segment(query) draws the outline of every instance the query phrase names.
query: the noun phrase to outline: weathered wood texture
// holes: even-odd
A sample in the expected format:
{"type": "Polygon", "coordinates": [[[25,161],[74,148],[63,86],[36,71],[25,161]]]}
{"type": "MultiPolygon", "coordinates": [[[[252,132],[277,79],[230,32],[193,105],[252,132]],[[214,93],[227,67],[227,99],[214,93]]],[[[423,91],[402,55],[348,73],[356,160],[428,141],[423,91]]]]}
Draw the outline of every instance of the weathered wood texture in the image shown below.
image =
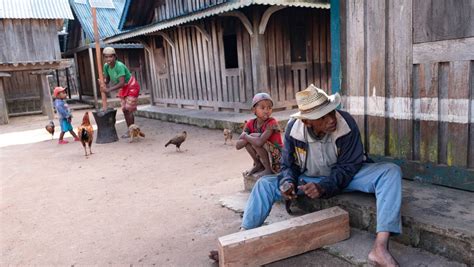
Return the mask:
{"type": "MultiPolygon", "coordinates": [[[[150,92],[150,83],[147,79],[145,63],[145,55],[143,49],[116,49],[118,60],[122,61],[128,68],[134,77],[136,78],[140,85],[141,89],[140,94],[145,94],[150,92]]],[[[93,96],[93,84],[94,80],[92,77],[90,60],[88,50],[85,50],[77,53],[76,60],[78,76],[80,87],[80,95],[93,96]]],[[[95,56],[94,58],[93,66],[97,66],[95,56]]],[[[97,70],[95,70],[96,78],[98,75],[97,70]]],[[[98,89],[98,83],[96,83],[98,89]]],[[[99,96],[100,92],[98,92],[99,96]]]]}
{"type": "Polygon", "coordinates": [[[7,105],[6,99],[5,96],[3,83],[4,77],[0,76],[0,124],[8,124],[9,120],[7,105]]]}
{"type": "Polygon", "coordinates": [[[10,63],[33,62],[49,62],[56,61],[61,59],[59,43],[58,39],[56,22],[55,20],[21,19],[0,19],[0,64],[10,63]]]}
{"type": "Polygon", "coordinates": [[[342,50],[345,55],[342,59],[344,108],[354,115],[361,131],[365,146],[370,155],[389,157],[402,160],[406,170],[407,178],[415,178],[455,187],[471,190],[474,179],[471,172],[466,172],[470,177],[459,177],[459,168],[474,168],[474,144],[472,102],[473,96],[474,66],[473,37],[466,38],[415,44],[412,38],[412,18],[417,17],[410,7],[416,3],[411,0],[383,1],[367,0],[342,1],[342,50]],[[452,167],[454,171],[443,171],[447,176],[425,176],[435,172],[426,170],[416,175],[411,160],[424,164],[430,169],[436,166],[445,166],[452,167]]]}
{"type": "MultiPolygon", "coordinates": [[[[328,91],[330,87],[330,47],[329,14],[328,10],[287,8],[276,12],[269,19],[266,30],[260,41],[265,42],[265,63],[258,66],[253,66],[256,57],[252,55],[252,38],[239,20],[233,17],[221,17],[203,20],[199,24],[209,35],[209,40],[199,31],[194,27],[179,27],[165,32],[173,40],[174,48],[167,42],[162,39],[163,48],[154,47],[155,65],[160,71],[156,73],[158,82],[157,86],[154,90],[153,104],[191,108],[236,111],[249,110],[252,97],[256,93],[262,91],[270,92],[274,100],[274,108],[287,108],[295,106],[294,94],[298,91],[304,90],[311,82],[328,91]],[[306,40],[306,58],[299,62],[292,62],[291,56],[290,31],[291,25],[295,17],[303,17],[305,32],[300,41],[306,40]],[[238,64],[238,68],[225,68],[224,41],[223,42],[224,27],[234,27],[236,35],[238,64]],[[255,87],[254,83],[255,77],[251,71],[267,64],[267,88],[255,87]]],[[[258,9],[263,13],[265,9],[258,9]]]]}
{"type": "MultiPolygon", "coordinates": [[[[421,1],[413,1],[413,27],[414,43],[428,42],[444,40],[465,38],[474,36],[474,2],[471,0],[425,0],[421,1]]],[[[411,6],[405,6],[408,8],[411,6]]]]}
{"type": "Polygon", "coordinates": [[[196,0],[188,1],[164,0],[160,1],[156,9],[157,13],[157,21],[161,21],[192,13],[224,3],[229,1],[227,0],[216,0],[194,1],[196,0]]]}
{"type": "Polygon", "coordinates": [[[296,255],[347,239],[350,235],[349,218],[348,213],[342,209],[336,206],[334,207],[276,223],[245,231],[236,233],[219,238],[219,266],[256,266],[265,264],[296,255]]]}
{"type": "Polygon", "coordinates": [[[463,60],[470,60],[474,59],[474,38],[469,38],[443,41],[424,43],[414,44],[413,49],[413,63],[416,64],[430,62],[445,62],[463,60]]]}
{"type": "Polygon", "coordinates": [[[8,109],[8,114],[11,116],[25,114],[38,113],[42,113],[41,91],[42,85],[37,75],[30,75],[30,71],[21,71],[17,72],[11,72],[11,77],[7,77],[3,78],[4,89],[5,97],[8,109]]]}

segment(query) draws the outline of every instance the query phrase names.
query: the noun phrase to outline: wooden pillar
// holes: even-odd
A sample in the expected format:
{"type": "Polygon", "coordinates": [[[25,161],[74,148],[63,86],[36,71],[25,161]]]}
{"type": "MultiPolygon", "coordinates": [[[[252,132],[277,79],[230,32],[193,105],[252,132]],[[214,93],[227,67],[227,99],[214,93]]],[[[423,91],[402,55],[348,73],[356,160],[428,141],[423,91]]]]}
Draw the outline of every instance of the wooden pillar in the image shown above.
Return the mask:
{"type": "Polygon", "coordinates": [[[1,73],[0,71],[0,124],[8,124],[9,122],[8,111],[7,104],[3,87],[3,78],[1,77],[10,77],[10,75],[5,73],[1,73]]]}
{"type": "Polygon", "coordinates": [[[76,85],[77,85],[78,90],[77,90],[79,95],[79,99],[81,102],[82,98],[82,89],[83,89],[81,85],[79,74],[79,67],[77,53],[74,53],[75,69],[75,79],[77,83],[76,85]]]}
{"type": "Polygon", "coordinates": [[[38,74],[38,78],[41,82],[41,89],[40,93],[42,105],[41,106],[42,112],[43,114],[48,116],[49,120],[53,120],[54,119],[54,115],[52,99],[51,93],[48,80],[47,75],[43,74],[38,74]]]}
{"type": "Polygon", "coordinates": [[[94,105],[95,109],[98,109],[99,107],[98,103],[97,88],[97,79],[95,73],[95,67],[93,55],[92,48],[88,48],[89,56],[90,60],[91,74],[92,80],[92,84],[94,96],[94,105]]]}
{"type": "Polygon", "coordinates": [[[265,92],[270,93],[268,85],[268,65],[266,60],[267,56],[265,35],[259,33],[259,29],[261,17],[261,13],[258,9],[254,9],[253,12],[252,24],[253,30],[253,34],[250,35],[252,68],[253,84],[254,92],[265,92]]]}

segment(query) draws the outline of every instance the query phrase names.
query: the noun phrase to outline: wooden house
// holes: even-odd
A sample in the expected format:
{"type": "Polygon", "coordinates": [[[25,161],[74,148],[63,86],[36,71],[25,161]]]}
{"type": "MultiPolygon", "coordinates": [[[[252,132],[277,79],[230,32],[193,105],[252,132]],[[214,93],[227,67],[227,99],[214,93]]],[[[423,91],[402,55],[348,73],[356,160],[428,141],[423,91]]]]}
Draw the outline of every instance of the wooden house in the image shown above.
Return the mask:
{"type": "MultiPolygon", "coordinates": [[[[67,57],[74,57],[77,70],[76,72],[80,87],[79,94],[80,100],[84,96],[94,96],[96,99],[99,94],[97,81],[98,77],[96,65],[94,35],[92,21],[91,7],[88,1],[81,1],[69,0],[71,6],[74,14],[75,20],[69,23],[68,28],[69,36],[67,44],[67,50],[63,55],[67,57]]],[[[149,81],[146,65],[145,53],[142,45],[138,43],[114,44],[106,45],[101,43],[101,48],[108,46],[113,46],[116,50],[118,59],[126,65],[141,85],[141,94],[147,94],[149,91],[149,81]]],[[[118,34],[122,32],[118,27],[122,13],[124,9],[125,0],[113,0],[114,8],[97,8],[97,14],[99,37],[101,39],[118,34]]]]}
{"type": "Polygon", "coordinates": [[[60,51],[58,36],[64,19],[74,19],[67,0],[25,0],[21,1],[9,0],[1,0],[0,5],[0,124],[7,124],[10,116],[41,113],[46,114],[52,119],[53,115],[51,92],[46,74],[53,69],[63,68],[60,51]]]}
{"type": "Polygon", "coordinates": [[[154,105],[221,111],[248,112],[253,94],[257,92],[269,92],[275,100],[275,110],[295,107],[294,94],[312,83],[332,93],[340,92],[344,98],[342,108],[353,114],[358,123],[366,149],[373,158],[393,161],[403,167],[404,177],[474,191],[474,184],[473,88],[474,32],[474,1],[464,0],[457,1],[431,0],[420,1],[408,0],[377,1],[373,0],[340,0],[320,1],[298,0],[215,0],[177,1],[171,0],[153,1],[135,0],[126,2],[126,10],[120,22],[121,27],[130,31],[105,39],[110,43],[132,40],[140,40],[154,57],[150,59],[152,74],[152,101],[154,105]]]}

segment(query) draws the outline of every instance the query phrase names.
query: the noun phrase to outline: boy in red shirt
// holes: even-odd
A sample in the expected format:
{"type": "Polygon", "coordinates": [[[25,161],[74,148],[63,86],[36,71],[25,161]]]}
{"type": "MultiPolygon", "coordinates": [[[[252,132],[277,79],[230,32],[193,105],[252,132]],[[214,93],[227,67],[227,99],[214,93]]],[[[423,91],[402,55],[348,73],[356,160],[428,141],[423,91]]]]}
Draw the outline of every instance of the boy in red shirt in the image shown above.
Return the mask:
{"type": "Polygon", "coordinates": [[[252,106],[252,110],[257,118],[248,121],[245,126],[243,132],[237,141],[236,148],[238,150],[245,148],[252,158],[254,162],[253,168],[243,173],[247,176],[254,174],[258,177],[270,174],[278,173],[280,170],[281,151],[283,146],[280,127],[276,119],[271,117],[273,104],[273,101],[269,94],[265,93],[258,93],[253,97],[252,106]]]}

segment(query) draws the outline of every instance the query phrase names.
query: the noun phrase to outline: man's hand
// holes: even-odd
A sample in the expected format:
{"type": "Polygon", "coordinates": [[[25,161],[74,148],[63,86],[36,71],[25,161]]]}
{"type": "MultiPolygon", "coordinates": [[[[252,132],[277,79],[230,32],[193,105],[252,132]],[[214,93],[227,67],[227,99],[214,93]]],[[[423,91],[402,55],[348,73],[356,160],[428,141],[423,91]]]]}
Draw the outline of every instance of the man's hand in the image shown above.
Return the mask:
{"type": "Polygon", "coordinates": [[[107,93],[108,92],[107,87],[104,81],[99,79],[98,80],[100,88],[100,91],[104,93],[107,93]]]}
{"type": "Polygon", "coordinates": [[[320,198],[323,192],[323,191],[322,187],[318,184],[314,183],[309,183],[302,185],[298,186],[298,189],[304,192],[307,196],[311,198],[311,199],[320,198]]]}
{"type": "Polygon", "coordinates": [[[297,197],[294,189],[294,185],[292,183],[288,182],[287,182],[281,186],[280,187],[281,194],[283,198],[288,200],[295,199],[297,197]]]}

